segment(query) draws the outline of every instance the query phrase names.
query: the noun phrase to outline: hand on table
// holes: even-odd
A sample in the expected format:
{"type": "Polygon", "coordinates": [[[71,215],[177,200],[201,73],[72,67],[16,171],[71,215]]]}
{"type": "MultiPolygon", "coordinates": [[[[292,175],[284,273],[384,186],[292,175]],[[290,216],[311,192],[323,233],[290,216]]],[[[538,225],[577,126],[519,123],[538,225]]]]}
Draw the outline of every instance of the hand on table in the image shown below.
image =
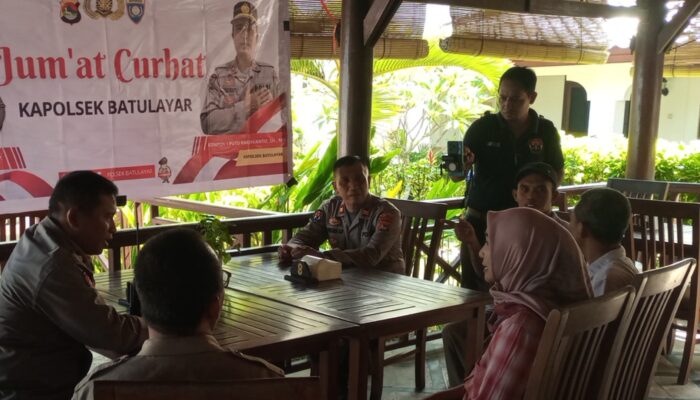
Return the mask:
{"type": "Polygon", "coordinates": [[[293,248],[289,245],[283,244],[278,249],[278,256],[281,262],[290,262],[292,261],[292,257],[291,252],[293,248]]]}
{"type": "Polygon", "coordinates": [[[291,255],[293,259],[299,259],[304,256],[309,255],[321,258],[325,258],[321,252],[314,248],[305,245],[302,245],[292,248],[291,255]]]}

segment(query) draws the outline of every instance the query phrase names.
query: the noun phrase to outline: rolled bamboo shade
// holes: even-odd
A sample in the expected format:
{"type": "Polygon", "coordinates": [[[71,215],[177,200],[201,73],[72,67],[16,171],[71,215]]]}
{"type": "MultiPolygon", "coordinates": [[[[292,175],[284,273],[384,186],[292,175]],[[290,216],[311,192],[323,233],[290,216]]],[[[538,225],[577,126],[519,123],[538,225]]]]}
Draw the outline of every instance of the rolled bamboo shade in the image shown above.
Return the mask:
{"type": "MultiPolygon", "coordinates": [[[[333,17],[325,10],[320,0],[289,0],[291,37],[291,58],[333,59],[339,57],[339,50],[333,48],[333,39],[335,23],[341,19],[341,0],[324,0],[327,7],[333,17]]],[[[425,4],[406,2],[402,3],[374,48],[374,58],[387,58],[410,59],[422,58],[428,55],[428,42],[422,39],[425,16],[425,4]]]]}
{"type": "Polygon", "coordinates": [[[441,41],[441,46],[444,51],[474,55],[482,55],[532,61],[544,61],[583,64],[603,63],[607,61],[608,53],[608,42],[602,19],[524,14],[459,7],[451,7],[453,31],[452,36],[441,41]]]}
{"type": "MultiPolygon", "coordinates": [[[[374,59],[381,59],[387,58],[394,59],[419,59],[427,56],[429,49],[428,43],[424,40],[384,38],[380,38],[374,48],[374,59]]],[[[339,58],[339,49],[333,49],[333,44],[330,37],[321,36],[299,35],[293,34],[291,37],[291,58],[298,58],[323,59],[335,59],[339,58]]]]}

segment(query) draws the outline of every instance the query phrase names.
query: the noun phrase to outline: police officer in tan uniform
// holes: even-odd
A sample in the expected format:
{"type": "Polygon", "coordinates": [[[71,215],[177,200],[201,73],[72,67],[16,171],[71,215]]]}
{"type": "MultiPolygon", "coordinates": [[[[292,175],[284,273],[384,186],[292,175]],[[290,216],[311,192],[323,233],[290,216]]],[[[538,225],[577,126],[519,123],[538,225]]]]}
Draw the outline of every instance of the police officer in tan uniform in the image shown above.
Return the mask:
{"type": "Polygon", "coordinates": [[[232,35],[236,52],[236,56],[234,60],[216,68],[209,81],[207,92],[200,118],[202,129],[205,134],[221,134],[241,132],[250,116],[267,103],[279,96],[279,82],[277,74],[272,65],[261,62],[255,60],[258,46],[257,9],[249,1],[241,1],[234,6],[232,25],[232,35]]]}
{"type": "Polygon", "coordinates": [[[94,287],[93,268],[90,256],[100,254],[115,231],[114,221],[117,187],[107,179],[90,171],[76,171],[60,179],[49,199],[49,216],[26,231],[14,249],[0,278],[0,399],[49,399],[64,400],[70,398],[75,386],[88,372],[92,359],[90,348],[108,356],[118,357],[138,350],[147,336],[146,324],[138,317],[118,314],[115,309],[105,303],[94,287]]]}
{"type": "Polygon", "coordinates": [[[177,381],[210,382],[281,377],[284,372],[259,358],[246,356],[234,350],[221,348],[212,334],[223,305],[225,284],[219,259],[198,233],[192,230],[180,228],[164,232],[150,239],[140,252],[134,271],[134,282],[141,304],[141,309],[148,326],[150,336],[139,353],[98,367],[77,386],[73,398],[77,400],[93,399],[94,381],[103,380],[134,381],[177,381]]]}
{"type": "Polygon", "coordinates": [[[324,202],[314,215],[309,223],[294,236],[287,244],[280,247],[279,252],[280,259],[285,261],[310,255],[332,259],[352,266],[375,268],[391,272],[405,273],[405,264],[400,245],[400,212],[390,202],[370,194],[368,164],[358,156],[346,156],[337,160],[334,166],[334,180],[333,185],[338,195],[324,202]],[[317,249],[327,239],[332,249],[322,252],[317,249]]]}

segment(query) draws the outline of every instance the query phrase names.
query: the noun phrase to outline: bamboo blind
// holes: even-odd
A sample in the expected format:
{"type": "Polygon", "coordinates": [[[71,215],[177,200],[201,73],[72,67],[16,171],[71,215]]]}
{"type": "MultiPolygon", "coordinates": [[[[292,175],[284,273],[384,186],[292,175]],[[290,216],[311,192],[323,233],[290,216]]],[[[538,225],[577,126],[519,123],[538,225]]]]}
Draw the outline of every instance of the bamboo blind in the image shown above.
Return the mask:
{"type": "Polygon", "coordinates": [[[451,7],[453,31],[452,36],[441,41],[441,46],[444,51],[474,55],[481,55],[535,61],[543,61],[588,64],[606,62],[608,55],[608,42],[602,19],[525,14],[460,7],[451,7]]]}
{"type": "MultiPolygon", "coordinates": [[[[335,25],[341,18],[341,0],[324,0],[329,12],[324,9],[322,0],[289,0],[291,37],[291,57],[296,58],[329,59],[339,57],[339,49],[334,48],[333,38],[335,25]]],[[[374,58],[388,58],[411,59],[422,58],[428,55],[428,42],[422,39],[425,16],[425,4],[406,2],[402,3],[374,48],[374,58]]]]}

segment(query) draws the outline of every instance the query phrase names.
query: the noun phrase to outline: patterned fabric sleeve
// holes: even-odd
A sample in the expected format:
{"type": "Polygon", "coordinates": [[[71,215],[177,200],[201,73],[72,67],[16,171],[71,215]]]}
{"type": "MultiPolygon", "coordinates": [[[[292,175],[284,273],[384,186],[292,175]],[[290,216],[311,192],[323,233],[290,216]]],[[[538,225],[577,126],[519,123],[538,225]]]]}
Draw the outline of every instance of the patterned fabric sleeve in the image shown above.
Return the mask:
{"type": "Polygon", "coordinates": [[[496,329],[485,353],[477,363],[469,377],[465,380],[466,400],[500,400],[519,399],[523,397],[529,375],[544,325],[544,321],[532,311],[522,307],[521,311],[503,320],[496,329]]]}

